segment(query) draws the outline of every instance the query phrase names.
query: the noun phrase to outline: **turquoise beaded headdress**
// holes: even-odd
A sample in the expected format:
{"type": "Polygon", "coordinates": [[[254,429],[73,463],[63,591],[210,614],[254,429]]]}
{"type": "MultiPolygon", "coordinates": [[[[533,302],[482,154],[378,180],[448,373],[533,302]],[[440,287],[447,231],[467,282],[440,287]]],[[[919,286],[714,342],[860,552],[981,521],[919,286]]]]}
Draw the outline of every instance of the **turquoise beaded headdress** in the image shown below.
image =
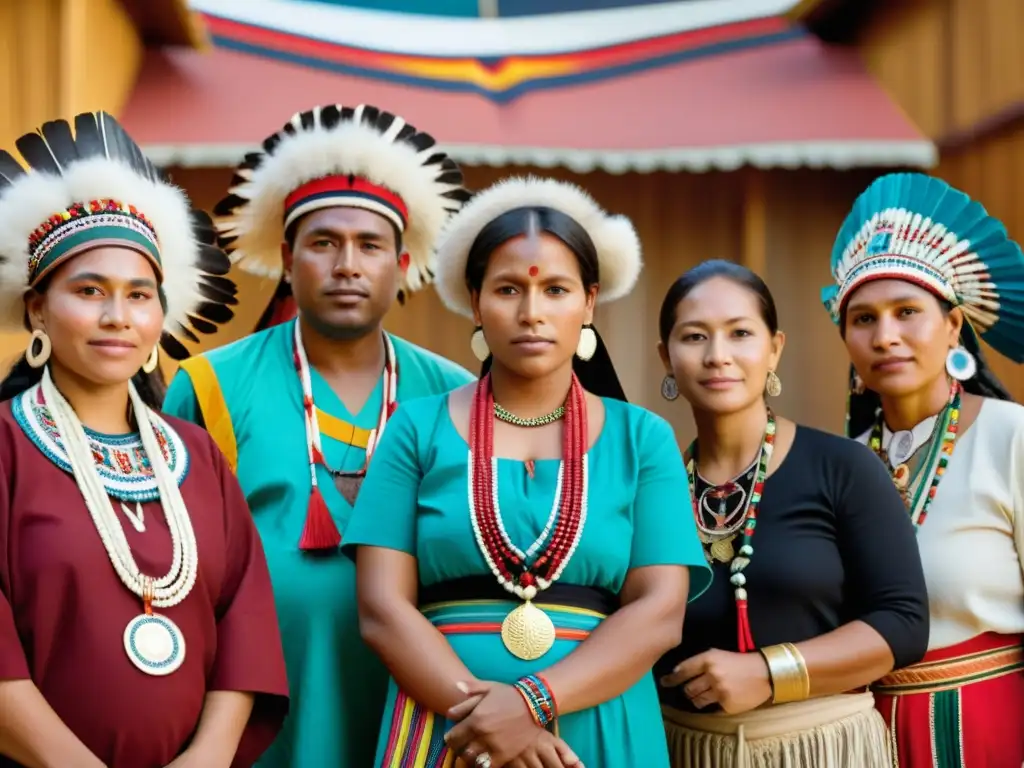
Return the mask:
{"type": "Polygon", "coordinates": [[[823,288],[821,297],[834,322],[839,322],[844,305],[855,290],[868,282],[881,279],[899,279],[920,285],[963,311],[969,323],[965,323],[965,334],[977,333],[997,351],[1016,362],[1024,362],[1024,256],[1018,243],[1010,240],[1002,223],[989,215],[983,206],[942,180],[922,174],[902,173],[881,176],[857,198],[834,243],[830,268],[836,284],[823,288]]]}
{"type": "Polygon", "coordinates": [[[183,359],[189,353],[177,337],[198,341],[197,333],[213,333],[233,316],[230,306],[237,303],[234,283],[226,277],[231,263],[218,245],[210,216],[193,208],[185,194],[166,180],[112,116],[101,112],[79,114],[73,121],[55,120],[17,139],[16,145],[29,170],[7,152],[0,150],[0,327],[21,329],[24,315],[23,295],[68,260],[88,250],[113,245],[139,252],[154,265],[166,314],[162,346],[172,358],[183,359]]]}

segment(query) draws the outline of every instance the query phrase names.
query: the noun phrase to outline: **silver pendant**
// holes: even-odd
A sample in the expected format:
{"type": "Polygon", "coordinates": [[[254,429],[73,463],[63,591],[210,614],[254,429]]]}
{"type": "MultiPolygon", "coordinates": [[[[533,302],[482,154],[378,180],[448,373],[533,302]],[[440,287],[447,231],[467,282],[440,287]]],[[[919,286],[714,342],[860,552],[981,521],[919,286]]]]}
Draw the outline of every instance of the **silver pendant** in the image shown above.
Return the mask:
{"type": "Polygon", "coordinates": [[[131,662],[144,673],[155,676],[169,675],[177,670],[184,661],[186,648],[183,635],[175,623],[166,617],[158,614],[141,614],[132,619],[126,627],[124,634],[124,647],[131,662]]]}
{"type": "Polygon", "coordinates": [[[136,508],[134,512],[123,502],[121,502],[121,509],[137,531],[141,533],[145,532],[144,512],[140,502],[136,502],[136,508]]]}
{"type": "Polygon", "coordinates": [[[887,452],[891,466],[894,468],[906,462],[913,453],[914,445],[914,433],[910,430],[903,430],[893,434],[889,444],[889,448],[887,452]]]}

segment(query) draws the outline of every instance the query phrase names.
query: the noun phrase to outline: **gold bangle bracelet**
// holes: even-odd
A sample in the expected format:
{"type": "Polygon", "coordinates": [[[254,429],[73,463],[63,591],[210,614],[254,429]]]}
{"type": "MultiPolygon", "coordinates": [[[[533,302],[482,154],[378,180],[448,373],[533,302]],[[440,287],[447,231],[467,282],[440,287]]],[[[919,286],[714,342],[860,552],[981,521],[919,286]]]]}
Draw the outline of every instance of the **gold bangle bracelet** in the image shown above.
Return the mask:
{"type": "Polygon", "coordinates": [[[790,642],[759,649],[768,666],[772,684],[773,694],[772,703],[779,704],[806,700],[810,695],[810,677],[803,658],[798,649],[790,642]]]}

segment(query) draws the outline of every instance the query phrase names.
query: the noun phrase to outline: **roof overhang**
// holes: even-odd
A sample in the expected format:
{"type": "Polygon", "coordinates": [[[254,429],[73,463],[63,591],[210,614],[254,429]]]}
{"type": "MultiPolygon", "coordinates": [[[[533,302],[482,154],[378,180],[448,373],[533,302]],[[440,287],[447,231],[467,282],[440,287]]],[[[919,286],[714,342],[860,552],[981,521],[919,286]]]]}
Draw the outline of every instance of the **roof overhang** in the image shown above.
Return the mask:
{"type": "Polygon", "coordinates": [[[779,15],[750,15],[752,8],[781,10],[790,0],[689,0],[634,9],[574,13],[572,28],[556,18],[438,20],[283,0],[256,0],[233,5],[227,0],[200,0],[235,17],[206,16],[216,48],[204,55],[182,50],[148,51],[136,91],[123,116],[125,125],[157,163],[186,166],[230,166],[295,113],[318,103],[371,103],[397,113],[438,137],[457,160],[470,165],[564,166],[577,171],[627,172],[732,170],[743,165],[782,167],[931,166],[937,151],[866,72],[853,51],[830,47],[779,15]],[[280,9],[302,5],[305,10],[286,23],[280,19],[280,9]],[[316,37],[311,25],[331,30],[316,37]]]}

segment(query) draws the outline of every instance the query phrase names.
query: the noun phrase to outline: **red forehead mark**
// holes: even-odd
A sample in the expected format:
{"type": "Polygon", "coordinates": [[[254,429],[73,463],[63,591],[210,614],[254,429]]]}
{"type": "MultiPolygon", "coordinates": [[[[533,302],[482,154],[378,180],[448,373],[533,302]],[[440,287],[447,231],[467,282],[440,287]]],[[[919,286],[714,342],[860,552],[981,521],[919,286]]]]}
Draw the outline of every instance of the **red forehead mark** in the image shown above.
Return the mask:
{"type": "Polygon", "coordinates": [[[536,277],[539,273],[539,268],[535,265],[531,265],[528,270],[530,277],[536,277]]]}

